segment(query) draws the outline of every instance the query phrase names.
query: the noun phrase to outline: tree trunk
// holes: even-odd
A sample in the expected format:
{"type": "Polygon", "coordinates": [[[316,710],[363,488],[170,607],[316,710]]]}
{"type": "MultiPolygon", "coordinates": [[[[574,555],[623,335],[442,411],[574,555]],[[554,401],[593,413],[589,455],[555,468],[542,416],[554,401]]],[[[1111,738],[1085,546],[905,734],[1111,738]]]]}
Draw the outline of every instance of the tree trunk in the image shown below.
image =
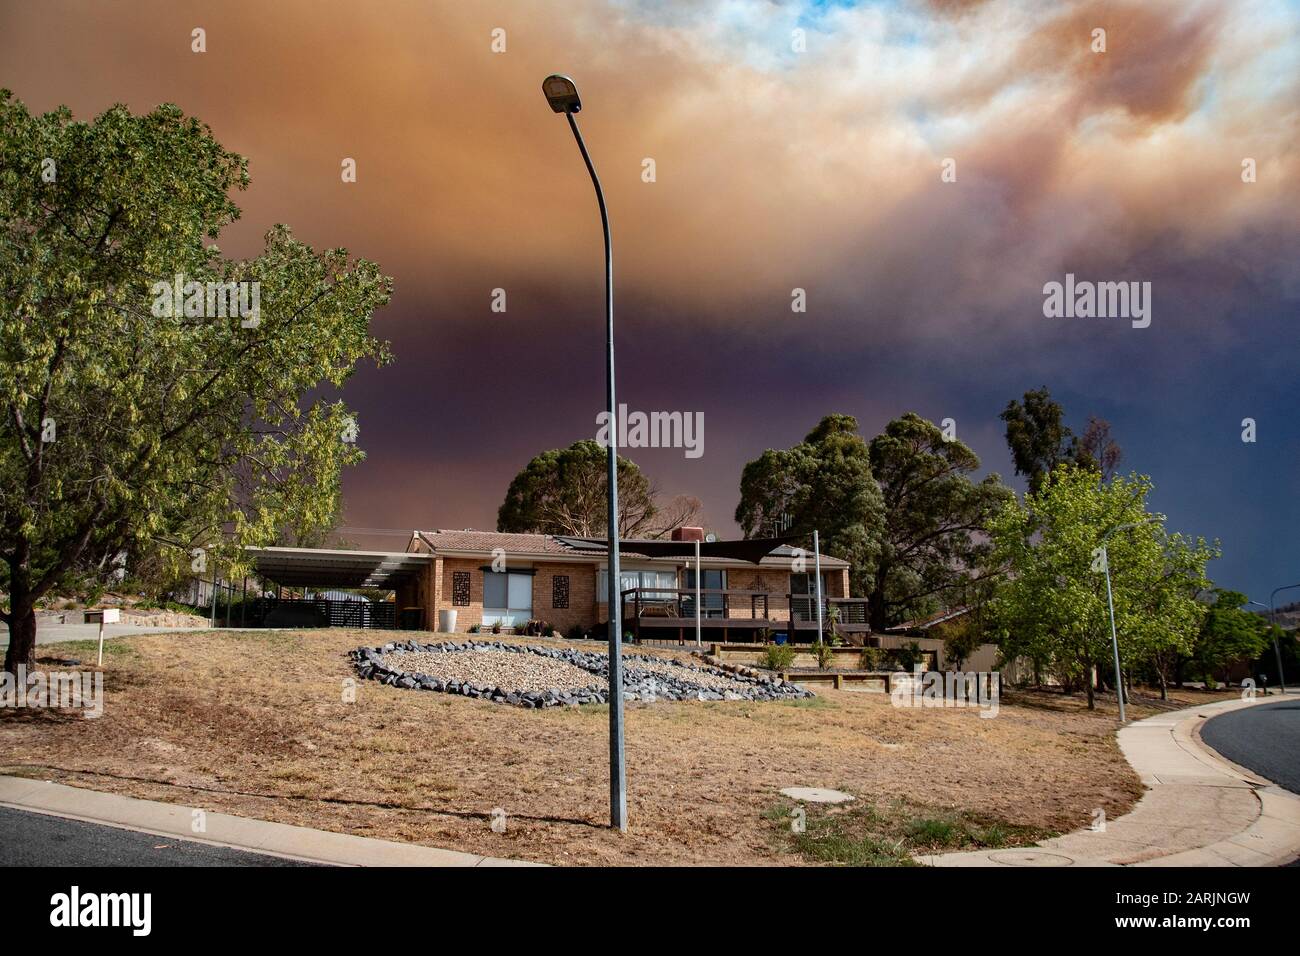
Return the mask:
{"type": "Polygon", "coordinates": [[[889,623],[887,617],[887,611],[884,594],[884,582],[883,577],[877,576],[873,583],[872,591],[868,596],[868,622],[873,633],[884,634],[889,623]]]}
{"type": "Polygon", "coordinates": [[[1084,682],[1086,686],[1088,706],[1088,710],[1095,710],[1096,706],[1094,680],[1093,681],[1094,674],[1091,663],[1084,668],[1084,682]]]}
{"type": "Polygon", "coordinates": [[[1161,701],[1167,701],[1167,683],[1163,671],[1160,672],[1161,686],[1161,701]]]}
{"type": "Polygon", "coordinates": [[[9,627],[9,643],[4,662],[4,670],[17,676],[17,668],[20,664],[25,666],[28,672],[35,671],[36,619],[34,607],[29,606],[25,609],[12,605],[9,627]]]}

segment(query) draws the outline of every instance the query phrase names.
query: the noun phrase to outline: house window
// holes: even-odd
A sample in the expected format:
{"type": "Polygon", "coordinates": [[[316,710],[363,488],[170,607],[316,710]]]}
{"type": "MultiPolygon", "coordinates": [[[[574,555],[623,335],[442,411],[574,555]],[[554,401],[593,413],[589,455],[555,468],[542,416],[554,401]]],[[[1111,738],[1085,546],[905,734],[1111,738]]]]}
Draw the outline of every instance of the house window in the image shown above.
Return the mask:
{"type": "Polygon", "coordinates": [[[452,571],[452,600],[453,606],[470,606],[471,576],[469,571],[452,571]]]}
{"type": "MultiPolygon", "coordinates": [[[[817,578],[814,573],[794,573],[790,574],[791,611],[795,620],[816,620],[817,614],[816,590],[817,578]]],[[[824,606],[829,595],[827,577],[824,572],[821,577],[822,585],[822,596],[824,606]]],[[[824,607],[822,613],[828,613],[828,608],[824,607]]]]}
{"type": "MultiPolygon", "coordinates": [[[[677,577],[675,570],[644,570],[620,568],[620,592],[636,588],[651,589],[642,591],[641,600],[654,599],[670,600],[676,597],[677,577]],[[665,589],[659,591],[653,589],[665,589]]],[[[598,574],[598,601],[604,603],[608,601],[608,569],[601,569],[598,574]]]]}
{"type": "Polygon", "coordinates": [[[490,626],[498,623],[506,627],[521,626],[532,617],[533,573],[496,572],[484,571],[484,593],[483,624],[490,626]]]}
{"type": "Polygon", "coordinates": [[[568,575],[555,575],[552,580],[552,609],[569,609],[570,579],[568,575]]]}
{"type": "MultiPolygon", "coordinates": [[[[726,595],[702,593],[700,597],[700,616],[706,618],[719,618],[727,616],[727,608],[726,595]]],[[[701,569],[700,585],[701,591],[716,590],[724,590],[726,586],[726,571],[719,569],[701,569]]],[[[685,576],[688,593],[684,595],[683,610],[684,616],[691,617],[695,615],[694,602],[695,597],[694,592],[696,585],[694,568],[687,568],[685,576]]]]}

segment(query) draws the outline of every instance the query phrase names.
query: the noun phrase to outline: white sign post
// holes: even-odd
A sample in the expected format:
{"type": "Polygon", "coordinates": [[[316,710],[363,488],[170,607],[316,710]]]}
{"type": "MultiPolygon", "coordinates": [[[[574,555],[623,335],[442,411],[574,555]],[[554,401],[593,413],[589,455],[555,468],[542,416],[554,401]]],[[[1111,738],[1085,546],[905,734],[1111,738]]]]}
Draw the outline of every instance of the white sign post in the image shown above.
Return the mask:
{"type": "Polygon", "coordinates": [[[84,623],[98,623],[99,627],[98,638],[98,666],[102,667],[103,659],[103,647],[106,623],[118,623],[121,619],[120,608],[106,608],[98,610],[86,610],[84,618],[84,623]]]}
{"type": "Polygon", "coordinates": [[[696,580],[695,595],[695,635],[697,647],[702,644],[701,631],[701,577],[700,554],[700,543],[698,539],[694,543],[695,557],[695,576],[696,580]]]}

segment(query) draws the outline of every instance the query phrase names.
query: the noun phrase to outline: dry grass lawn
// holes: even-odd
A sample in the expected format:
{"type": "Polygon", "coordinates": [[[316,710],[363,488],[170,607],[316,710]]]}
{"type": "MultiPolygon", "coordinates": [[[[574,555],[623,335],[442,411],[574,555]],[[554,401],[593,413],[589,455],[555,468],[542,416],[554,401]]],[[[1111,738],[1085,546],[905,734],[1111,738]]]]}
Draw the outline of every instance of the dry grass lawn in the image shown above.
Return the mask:
{"type": "MultiPolygon", "coordinates": [[[[628,704],[626,732],[631,830],[624,836],[607,830],[607,708],[537,710],[357,681],[355,703],[344,702],[343,682],[354,674],[345,655],[355,646],[387,639],[377,632],[330,631],[160,634],[117,639],[106,646],[105,716],[91,721],[71,713],[12,710],[0,713],[0,773],[20,773],[80,786],[286,823],[555,864],[765,864],[816,861],[782,836],[782,786],[828,786],[850,791],[862,806],[906,805],[940,813],[958,810],[1022,833],[1062,832],[1086,826],[1099,806],[1114,820],[1141,794],[1141,785],[1116,749],[1113,712],[1088,713],[1079,702],[1044,693],[1009,696],[995,719],[981,719],[976,710],[894,709],[883,694],[818,689],[815,701],[628,704]],[[506,833],[492,832],[488,817],[495,806],[509,814],[506,833]]],[[[72,656],[94,661],[88,643],[39,647],[40,657],[72,656]]]]}

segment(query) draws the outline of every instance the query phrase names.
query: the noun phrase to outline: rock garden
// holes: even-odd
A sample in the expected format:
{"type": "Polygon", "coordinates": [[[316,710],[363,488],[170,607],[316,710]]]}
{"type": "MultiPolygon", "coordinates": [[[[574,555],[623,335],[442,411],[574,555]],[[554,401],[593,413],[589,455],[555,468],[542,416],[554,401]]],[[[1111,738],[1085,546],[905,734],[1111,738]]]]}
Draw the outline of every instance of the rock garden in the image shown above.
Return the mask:
{"type": "MultiPolygon", "coordinates": [[[[531,708],[605,703],[608,696],[608,654],[580,649],[471,640],[463,642],[422,643],[409,641],[359,648],[350,653],[359,676],[397,687],[442,692],[531,708]]],[[[652,703],[660,701],[785,700],[812,697],[812,693],[779,678],[745,667],[700,665],[641,654],[623,654],[624,700],[652,703]]]]}

